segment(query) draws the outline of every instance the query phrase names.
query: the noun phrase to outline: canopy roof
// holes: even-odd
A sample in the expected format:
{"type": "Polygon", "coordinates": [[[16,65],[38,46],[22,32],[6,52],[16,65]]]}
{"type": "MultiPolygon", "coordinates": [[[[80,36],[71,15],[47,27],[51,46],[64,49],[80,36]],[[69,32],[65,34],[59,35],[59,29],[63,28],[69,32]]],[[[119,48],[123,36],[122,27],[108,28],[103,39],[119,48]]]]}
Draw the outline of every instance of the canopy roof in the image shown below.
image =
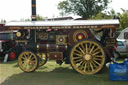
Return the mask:
{"type": "Polygon", "coordinates": [[[36,21],[22,22],[10,22],[4,25],[7,26],[78,26],[82,25],[80,26],[89,25],[119,25],[119,20],[118,19],[115,19],[111,20],[71,20],[57,21],[36,21]]]}

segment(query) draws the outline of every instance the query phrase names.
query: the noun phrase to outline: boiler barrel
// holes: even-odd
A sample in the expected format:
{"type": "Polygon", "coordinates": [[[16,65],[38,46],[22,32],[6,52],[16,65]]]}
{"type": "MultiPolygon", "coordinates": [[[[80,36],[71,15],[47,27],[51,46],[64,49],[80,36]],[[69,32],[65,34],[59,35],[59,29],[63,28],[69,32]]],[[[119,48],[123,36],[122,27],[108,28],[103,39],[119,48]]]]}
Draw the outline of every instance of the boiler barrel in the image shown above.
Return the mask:
{"type": "Polygon", "coordinates": [[[55,52],[55,51],[59,52],[63,52],[67,50],[67,45],[63,45],[51,44],[39,44],[38,46],[37,44],[38,51],[41,52],[55,52]]]}

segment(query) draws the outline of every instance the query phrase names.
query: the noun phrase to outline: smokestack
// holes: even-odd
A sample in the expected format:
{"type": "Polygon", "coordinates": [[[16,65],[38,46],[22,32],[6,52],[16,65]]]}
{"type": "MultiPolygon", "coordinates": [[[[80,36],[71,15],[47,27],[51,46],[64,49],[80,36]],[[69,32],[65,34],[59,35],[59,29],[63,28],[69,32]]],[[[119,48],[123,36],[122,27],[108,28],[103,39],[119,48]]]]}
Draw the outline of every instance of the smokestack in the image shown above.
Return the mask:
{"type": "Polygon", "coordinates": [[[32,0],[32,17],[31,15],[32,21],[36,21],[36,0],[32,0]]]}

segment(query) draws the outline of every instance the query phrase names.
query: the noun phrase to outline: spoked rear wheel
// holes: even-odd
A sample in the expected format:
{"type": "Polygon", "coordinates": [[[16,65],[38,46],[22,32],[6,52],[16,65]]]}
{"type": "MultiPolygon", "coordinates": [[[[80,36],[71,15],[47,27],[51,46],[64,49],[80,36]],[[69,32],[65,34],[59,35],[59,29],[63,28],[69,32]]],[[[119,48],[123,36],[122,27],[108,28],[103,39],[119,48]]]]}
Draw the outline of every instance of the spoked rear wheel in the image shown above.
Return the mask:
{"type": "Polygon", "coordinates": [[[23,70],[25,72],[31,72],[35,71],[38,66],[38,62],[39,64],[38,60],[39,62],[38,57],[39,56],[36,56],[33,52],[29,51],[25,51],[21,53],[18,58],[18,64],[22,71],[23,70]]]}
{"type": "Polygon", "coordinates": [[[100,44],[99,43],[99,42],[92,40],[88,40],[90,39],[78,42],[73,48],[72,48],[70,56],[70,61],[73,68],[78,72],[82,74],[94,74],[98,72],[103,68],[105,61],[105,54],[104,50],[100,44]]]}

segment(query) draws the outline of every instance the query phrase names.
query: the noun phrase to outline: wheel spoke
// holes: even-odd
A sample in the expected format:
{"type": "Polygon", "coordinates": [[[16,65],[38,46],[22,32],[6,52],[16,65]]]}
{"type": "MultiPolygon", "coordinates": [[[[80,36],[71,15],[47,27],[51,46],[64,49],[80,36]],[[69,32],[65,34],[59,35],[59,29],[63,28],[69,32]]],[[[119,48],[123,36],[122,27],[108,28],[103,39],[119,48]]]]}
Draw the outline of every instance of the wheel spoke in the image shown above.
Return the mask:
{"type": "Polygon", "coordinates": [[[88,47],[86,42],[86,53],[88,53],[88,47]]]}
{"type": "Polygon", "coordinates": [[[31,53],[29,56],[29,59],[31,59],[32,55],[31,53]]]}
{"type": "Polygon", "coordinates": [[[81,51],[78,51],[77,49],[74,51],[78,53],[81,54],[81,51]]]}
{"type": "Polygon", "coordinates": [[[89,52],[91,49],[92,43],[90,43],[89,46],[89,52]]]}
{"type": "Polygon", "coordinates": [[[94,68],[92,64],[90,62],[90,66],[92,70],[93,72],[94,70],[94,68]]]}
{"type": "Polygon", "coordinates": [[[78,47],[83,54],[85,54],[85,53],[82,49],[81,47],[78,47]]]}
{"type": "Polygon", "coordinates": [[[95,60],[93,60],[96,64],[100,66],[101,64],[95,60]]]}
{"type": "Polygon", "coordinates": [[[85,48],[83,44],[84,43],[80,44],[83,50],[84,52],[85,50],[85,48]]]}
{"type": "Polygon", "coordinates": [[[93,65],[93,67],[97,68],[97,65],[93,62],[95,61],[91,61],[91,62],[93,65]]]}
{"type": "Polygon", "coordinates": [[[73,54],[78,56],[81,57],[82,57],[82,55],[77,53],[73,53],[73,54]]]}
{"type": "Polygon", "coordinates": [[[27,58],[24,57],[20,58],[25,60],[27,58]]]}
{"type": "Polygon", "coordinates": [[[85,62],[83,60],[81,65],[82,67],[83,68],[84,68],[85,62]]]}
{"type": "Polygon", "coordinates": [[[73,57],[73,59],[81,59],[83,57],[73,57]]]}
{"type": "Polygon", "coordinates": [[[31,59],[31,61],[35,59],[35,57],[31,57],[30,61],[31,59]]]}
{"type": "Polygon", "coordinates": [[[101,55],[97,55],[93,57],[98,57],[96,58],[100,57],[98,58],[103,58],[103,54],[101,57],[101,55]]]}
{"type": "Polygon", "coordinates": [[[83,70],[84,66],[83,67],[84,63],[85,62],[81,61],[78,67],[80,70],[83,70]]]}
{"type": "Polygon", "coordinates": [[[26,54],[25,53],[24,55],[23,55],[26,60],[27,58],[26,54]]]}
{"type": "Polygon", "coordinates": [[[93,46],[90,51],[90,55],[91,54],[95,46],[93,44],[93,46]]]}
{"type": "Polygon", "coordinates": [[[87,63],[85,63],[84,70],[85,73],[86,71],[87,63]]]}
{"type": "Polygon", "coordinates": [[[102,61],[102,58],[96,58],[96,57],[92,59],[102,61]]]}
{"type": "Polygon", "coordinates": [[[80,63],[78,62],[82,61],[82,59],[80,59],[73,61],[76,63],[80,63]]]}
{"type": "Polygon", "coordinates": [[[98,51],[92,54],[94,56],[102,52],[100,51],[98,51]]]}
{"type": "Polygon", "coordinates": [[[88,62],[87,65],[87,70],[90,71],[90,67],[88,62]]]}
{"type": "Polygon", "coordinates": [[[98,48],[97,48],[92,52],[94,53],[100,49],[98,48]]]}

